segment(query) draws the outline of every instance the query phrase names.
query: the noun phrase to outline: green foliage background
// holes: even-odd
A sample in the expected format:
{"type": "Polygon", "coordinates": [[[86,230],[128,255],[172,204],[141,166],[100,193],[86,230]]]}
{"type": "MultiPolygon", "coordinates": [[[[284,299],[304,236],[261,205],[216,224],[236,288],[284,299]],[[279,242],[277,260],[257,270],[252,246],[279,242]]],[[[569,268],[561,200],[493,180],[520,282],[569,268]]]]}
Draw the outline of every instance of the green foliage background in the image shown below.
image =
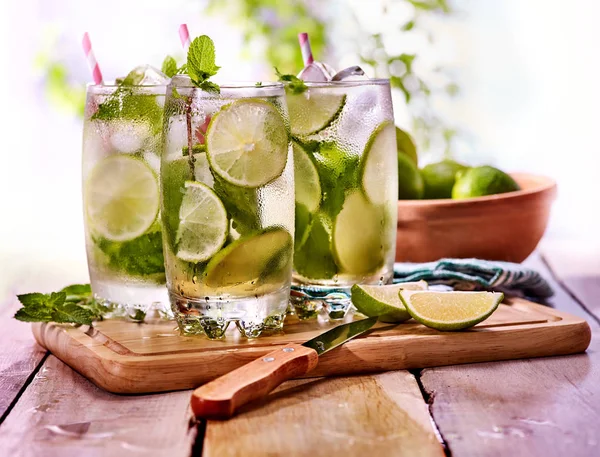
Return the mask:
{"type": "MultiPolygon", "coordinates": [[[[256,59],[256,45],[262,45],[264,60],[269,66],[276,67],[283,73],[297,74],[302,59],[297,39],[298,32],[308,32],[314,56],[325,56],[327,48],[334,46],[326,32],[328,25],[318,13],[323,8],[317,8],[303,0],[208,0],[205,14],[227,17],[242,33],[244,45],[241,51],[242,57],[256,59]]],[[[360,55],[360,63],[368,74],[379,77],[389,77],[393,89],[402,93],[412,118],[412,125],[404,126],[416,139],[422,150],[429,150],[433,138],[440,138],[445,145],[445,156],[451,155],[452,138],[458,133],[440,118],[432,107],[431,99],[443,93],[446,97],[457,95],[459,88],[455,82],[449,80],[441,87],[433,87],[413,69],[419,55],[404,53],[393,55],[388,52],[384,44],[385,34],[391,31],[383,30],[375,34],[368,34],[365,46],[356,52],[360,55]]],[[[40,55],[38,64],[45,72],[47,98],[57,109],[82,116],[85,100],[85,88],[70,81],[68,67],[60,62],[54,61],[46,55],[40,55]]],[[[453,13],[447,0],[390,0],[383,2],[384,14],[389,6],[400,3],[412,5],[414,12],[413,17],[397,26],[399,31],[407,33],[420,29],[423,18],[430,15],[449,15],[453,13]]],[[[325,8],[329,3],[341,0],[318,0],[318,6],[325,8]]],[[[356,21],[356,36],[365,35],[356,21]]]]}

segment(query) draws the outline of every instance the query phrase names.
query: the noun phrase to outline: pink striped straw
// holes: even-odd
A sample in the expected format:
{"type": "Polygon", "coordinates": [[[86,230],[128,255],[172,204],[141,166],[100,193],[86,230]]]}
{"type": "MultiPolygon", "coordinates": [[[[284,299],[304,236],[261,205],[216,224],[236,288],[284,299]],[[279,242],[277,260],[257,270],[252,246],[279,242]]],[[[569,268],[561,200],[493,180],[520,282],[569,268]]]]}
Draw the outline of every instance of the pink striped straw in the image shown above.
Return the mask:
{"type": "Polygon", "coordinates": [[[85,32],[83,37],[82,44],[85,55],[91,72],[92,72],[93,80],[96,85],[103,83],[103,79],[101,71],[93,51],[91,41],[87,32],[85,32]]]}
{"type": "Polygon", "coordinates": [[[183,47],[185,51],[187,51],[191,43],[190,37],[188,29],[187,24],[181,24],[179,28],[179,34],[182,46],[183,47]]]}
{"type": "Polygon", "coordinates": [[[300,46],[303,60],[305,67],[313,63],[314,59],[312,53],[308,36],[308,34],[304,32],[305,33],[299,33],[298,36],[300,46]]]}

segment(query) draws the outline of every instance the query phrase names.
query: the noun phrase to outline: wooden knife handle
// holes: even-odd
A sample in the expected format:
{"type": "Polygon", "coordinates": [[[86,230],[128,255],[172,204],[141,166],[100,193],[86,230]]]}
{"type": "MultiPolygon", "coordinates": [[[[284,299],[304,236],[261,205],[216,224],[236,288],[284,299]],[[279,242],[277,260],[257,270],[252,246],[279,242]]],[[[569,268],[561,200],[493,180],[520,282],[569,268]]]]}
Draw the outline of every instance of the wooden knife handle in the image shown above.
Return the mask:
{"type": "Polygon", "coordinates": [[[298,344],[289,344],[220,377],[198,388],[192,393],[191,406],[196,417],[210,419],[225,419],[231,417],[239,407],[251,401],[265,396],[282,383],[287,380],[306,374],[316,366],[318,361],[318,355],[315,350],[298,344]]]}

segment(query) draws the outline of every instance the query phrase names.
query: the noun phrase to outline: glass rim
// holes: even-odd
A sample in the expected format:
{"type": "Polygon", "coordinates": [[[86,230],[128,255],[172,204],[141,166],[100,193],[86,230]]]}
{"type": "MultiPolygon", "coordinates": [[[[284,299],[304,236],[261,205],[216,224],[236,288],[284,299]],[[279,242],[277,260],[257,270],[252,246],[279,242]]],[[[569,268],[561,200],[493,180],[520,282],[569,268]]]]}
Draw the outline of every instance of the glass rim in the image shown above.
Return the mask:
{"type": "Polygon", "coordinates": [[[371,85],[390,85],[390,78],[368,78],[370,79],[339,81],[331,81],[313,82],[305,81],[304,84],[309,88],[319,88],[324,87],[328,88],[341,87],[351,87],[371,85]]]}
{"type": "MultiPolygon", "coordinates": [[[[255,89],[257,90],[263,89],[285,88],[284,83],[277,81],[257,81],[261,83],[259,86],[256,82],[245,81],[234,81],[214,82],[222,89],[232,90],[239,89],[255,89]]],[[[201,91],[203,90],[192,83],[188,75],[175,75],[171,80],[171,81],[168,85],[184,89],[197,89],[201,91]],[[190,84],[179,84],[175,85],[171,82],[174,80],[181,81],[190,80],[190,84]]]]}
{"type": "Polygon", "coordinates": [[[115,81],[111,79],[108,83],[104,82],[100,84],[93,83],[89,83],[85,86],[88,88],[96,88],[101,89],[99,88],[115,89],[120,87],[135,88],[150,88],[167,87],[169,83],[163,84],[156,84],[134,85],[130,85],[122,86],[115,81]]]}

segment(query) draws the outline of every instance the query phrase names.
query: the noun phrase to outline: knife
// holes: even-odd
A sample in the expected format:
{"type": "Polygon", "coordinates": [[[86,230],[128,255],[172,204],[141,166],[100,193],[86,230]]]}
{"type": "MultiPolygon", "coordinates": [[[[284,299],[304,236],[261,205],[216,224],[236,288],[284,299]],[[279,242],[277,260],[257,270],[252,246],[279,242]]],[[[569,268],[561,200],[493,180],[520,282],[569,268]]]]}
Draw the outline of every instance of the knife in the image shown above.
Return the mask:
{"type": "Polygon", "coordinates": [[[337,347],[372,328],[377,321],[376,317],[356,321],[337,326],[302,344],[290,343],[220,377],[198,388],[193,392],[191,400],[191,408],[197,418],[214,419],[226,419],[232,416],[239,407],[253,400],[264,397],[282,383],[287,380],[307,374],[317,366],[319,356],[337,347]]]}

